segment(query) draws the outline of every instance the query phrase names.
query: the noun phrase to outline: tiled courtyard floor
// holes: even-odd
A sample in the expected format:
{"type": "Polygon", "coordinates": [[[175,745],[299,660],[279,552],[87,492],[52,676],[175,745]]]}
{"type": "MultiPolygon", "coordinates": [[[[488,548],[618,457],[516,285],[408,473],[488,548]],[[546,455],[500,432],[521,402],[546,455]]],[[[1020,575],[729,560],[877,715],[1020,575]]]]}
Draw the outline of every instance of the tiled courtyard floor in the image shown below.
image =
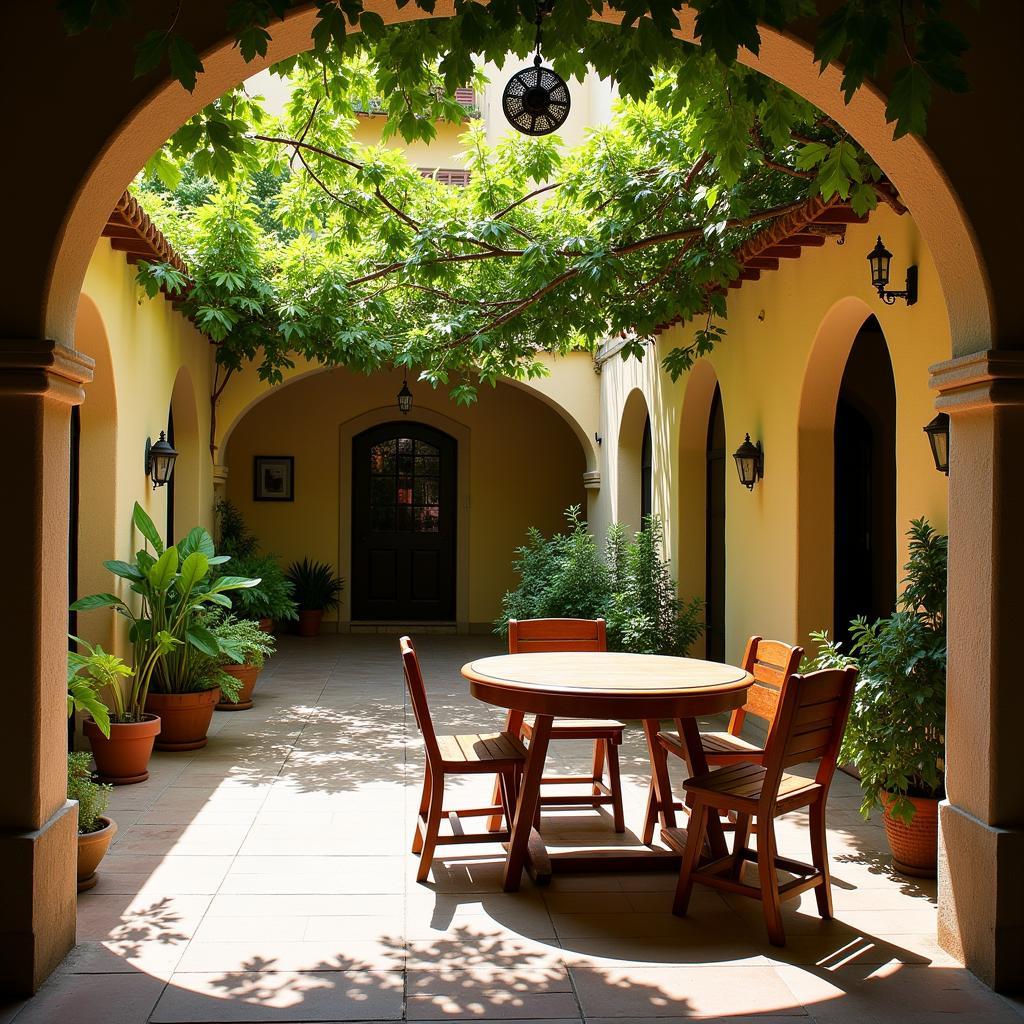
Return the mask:
{"type": "MultiPolygon", "coordinates": [[[[810,893],[785,911],[788,945],[780,951],[767,943],[757,903],[698,890],[686,921],[669,914],[675,875],[557,876],[547,889],[526,883],[518,894],[501,893],[501,861],[492,848],[442,848],[431,882],[418,886],[408,848],[421,775],[421,755],[393,637],[367,636],[285,641],[261,678],[252,711],[217,714],[208,747],[197,752],[155,755],[148,783],[115,790],[110,812],[121,828],[94,890],[79,897],[78,946],[34,1000],[0,1010],[1,1024],[128,1024],[219,1021],[492,1020],[635,1022],[651,1018],[922,1024],[950,1020],[1021,1023],[1020,1007],[992,993],[942,952],[935,943],[935,886],[892,874],[881,827],[858,818],[858,785],[839,774],[829,804],[829,848],[835,875],[836,921],[820,922],[810,893]]],[[[468,659],[499,650],[491,639],[432,636],[419,644],[436,723],[441,732],[497,727],[501,713],[470,700],[457,669],[468,659]]],[[[638,828],[646,786],[646,760],[640,729],[631,726],[623,753],[628,825],[638,828]]],[[[576,810],[545,817],[545,834],[564,843],[612,835],[608,816],[576,810]]],[[[798,814],[781,823],[781,854],[806,857],[805,820],[798,814]]],[[[555,763],[585,765],[590,753],[578,745],[553,750],[555,763]]],[[[480,781],[453,792],[454,804],[483,797],[480,781]]]]}

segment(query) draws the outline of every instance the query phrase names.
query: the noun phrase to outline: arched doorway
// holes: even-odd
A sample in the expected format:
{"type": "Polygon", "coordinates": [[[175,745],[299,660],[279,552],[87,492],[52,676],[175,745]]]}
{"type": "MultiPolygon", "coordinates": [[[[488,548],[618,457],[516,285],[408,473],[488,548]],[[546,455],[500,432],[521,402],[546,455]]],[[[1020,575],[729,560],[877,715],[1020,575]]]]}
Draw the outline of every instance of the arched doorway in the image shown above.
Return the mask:
{"type": "Polygon", "coordinates": [[[709,414],[706,437],[705,570],[705,589],[706,657],[710,660],[725,661],[725,628],[726,606],[725,601],[726,567],[725,515],[726,447],[725,423],[720,387],[716,384],[709,414]]]}
{"type": "Polygon", "coordinates": [[[641,477],[640,485],[641,493],[641,524],[644,524],[653,513],[653,446],[650,414],[645,419],[641,445],[641,465],[640,469],[641,477]]]}
{"type": "Polygon", "coordinates": [[[884,336],[875,317],[870,317],[857,333],[844,370],[836,406],[834,433],[834,637],[846,644],[849,640],[849,623],[860,615],[871,621],[886,616],[893,610],[896,586],[896,396],[893,372],[884,336]]]}
{"type": "Polygon", "coordinates": [[[393,422],[382,424],[358,434],[352,441],[352,617],[354,621],[450,622],[455,620],[457,443],[453,437],[423,423],[393,422]]]}

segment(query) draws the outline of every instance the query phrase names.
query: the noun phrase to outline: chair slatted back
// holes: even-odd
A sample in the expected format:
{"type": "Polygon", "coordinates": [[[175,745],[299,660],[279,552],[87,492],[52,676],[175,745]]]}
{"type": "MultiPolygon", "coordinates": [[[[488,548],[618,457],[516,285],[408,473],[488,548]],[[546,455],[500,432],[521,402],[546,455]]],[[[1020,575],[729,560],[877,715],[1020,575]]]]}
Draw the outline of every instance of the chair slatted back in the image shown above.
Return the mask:
{"type": "Polygon", "coordinates": [[[784,685],[778,712],[767,742],[765,759],[767,774],[764,792],[776,792],[781,773],[796,764],[818,761],[815,780],[827,789],[834,773],[858,674],[854,667],[844,669],[829,669],[812,672],[805,675],[793,674],[784,685]]]}
{"type": "Polygon", "coordinates": [[[606,631],[604,619],[545,618],[525,620],[510,619],[508,625],[508,649],[510,654],[541,652],[602,652],[606,650],[606,631]]]}
{"type": "Polygon", "coordinates": [[[434,762],[440,759],[440,752],[434,729],[421,670],[412,640],[407,636],[401,636],[400,645],[406,682],[418,727],[424,740],[428,760],[434,762]]]}
{"type": "Polygon", "coordinates": [[[785,682],[797,669],[804,653],[802,647],[788,645],[779,641],[765,640],[757,635],[748,640],[743,661],[743,668],[753,676],[755,681],[750,688],[744,705],[732,713],[728,730],[733,735],[740,735],[745,718],[749,714],[762,719],[769,729],[776,716],[781,693],[785,682]]]}

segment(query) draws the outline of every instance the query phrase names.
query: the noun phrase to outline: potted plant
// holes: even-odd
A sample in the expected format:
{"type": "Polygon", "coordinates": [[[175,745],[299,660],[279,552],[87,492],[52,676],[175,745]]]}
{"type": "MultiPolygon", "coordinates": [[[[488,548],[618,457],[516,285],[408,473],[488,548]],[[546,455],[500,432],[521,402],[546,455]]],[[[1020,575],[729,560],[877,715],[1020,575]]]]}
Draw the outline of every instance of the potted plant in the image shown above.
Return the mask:
{"type": "Polygon", "coordinates": [[[210,627],[223,649],[228,652],[217,659],[217,666],[220,671],[238,680],[239,688],[236,702],[218,702],[216,710],[229,711],[250,709],[253,705],[252,694],[266,658],[274,653],[276,646],[274,639],[263,630],[257,621],[249,619],[239,619],[232,615],[228,615],[210,627]]]}
{"type": "Polygon", "coordinates": [[[90,766],[90,755],[83,752],[70,752],[68,756],[68,799],[78,801],[77,891],[82,892],[93,887],[97,880],[96,870],[117,831],[117,823],[104,815],[112,789],[111,785],[101,785],[93,781],[90,766]]]}
{"type": "Polygon", "coordinates": [[[160,719],[159,737],[154,745],[161,750],[191,750],[204,746],[215,703],[220,699],[219,682],[225,682],[224,696],[231,700],[238,695],[232,677],[210,671],[210,663],[226,653],[203,621],[211,607],[230,608],[228,592],[257,585],[260,580],[233,576],[212,577],[211,568],[228,560],[228,556],[216,555],[211,535],[202,527],[193,528],[182,541],[165,549],[156,527],[138,503],[134,504],[133,521],[146,543],[133,562],[109,561],[103,564],[115,575],[127,581],[138,598],[135,609],[115,594],[100,594],[78,600],[71,608],[79,610],[109,606],[130,620],[129,638],[133,645],[135,666],[149,666],[141,699],[146,711],[160,719]]]}
{"type": "MultiPolygon", "coordinates": [[[[156,661],[175,641],[165,631],[160,631],[144,657],[133,670],[119,657],[76,637],[72,637],[84,651],[69,651],[67,657],[68,687],[68,715],[74,710],[84,711],[90,716],[83,724],[84,733],[89,740],[101,780],[116,785],[141,782],[148,778],[148,764],[161,724],[159,716],[147,712],[145,706],[148,689],[156,661]],[[108,708],[100,698],[104,693],[112,706],[108,708]]],[[[81,607],[99,607],[84,598],[81,607]]]]}
{"type": "Polygon", "coordinates": [[[925,519],[914,520],[909,531],[910,553],[897,612],[872,624],[860,617],[851,624],[851,648],[848,656],[824,633],[811,634],[820,646],[813,668],[857,664],[860,674],[840,756],[858,770],[864,795],[861,812],[867,818],[875,807],[880,807],[896,871],[913,876],[935,877],[937,860],[937,805],[944,795],[944,740],[946,681],[946,631],[945,627],[947,538],[935,532],[925,519]]]}
{"type": "Polygon", "coordinates": [[[325,611],[338,607],[340,593],[344,585],[342,580],[334,575],[333,567],[324,562],[316,562],[305,558],[300,562],[293,562],[285,574],[294,587],[294,596],[299,608],[298,634],[306,638],[318,635],[325,611]]]}
{"type": "Polygon", "coordinates": [[[274,623],[298,620],[298,609],[293,597],[293,586],[278,563],[276,555],[260,554],[258,541],[247,529],[240,512],[232,502],[220,499],[215,506],[221,552],[230,556],[230,571],[236,576],[257,577],[261,580],[257,586],[236,591],[231,594],[232,609],[240,618],[257,619],[265,632],[272,632],[274,623]]]}

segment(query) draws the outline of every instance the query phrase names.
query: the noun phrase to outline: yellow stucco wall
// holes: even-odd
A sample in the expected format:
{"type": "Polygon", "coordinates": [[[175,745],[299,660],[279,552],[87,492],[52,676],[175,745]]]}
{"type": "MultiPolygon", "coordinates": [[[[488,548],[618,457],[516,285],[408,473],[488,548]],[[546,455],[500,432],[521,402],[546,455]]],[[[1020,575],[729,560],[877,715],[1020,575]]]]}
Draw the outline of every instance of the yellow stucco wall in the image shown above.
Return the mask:
{"type": "MultiPolygon", "coordinates": [[[[267,394],[255,406],[244,400],[253,387],[252,380],[232,379],[218,415],[228,424],[232,409],[248,405],[249,411],[236,420],[220,456],[228,471],[225,494],[240,507],[247,522],[266,550],[279,555],[284,563],[307,556],[332,563],[346,579],[350,574],[351,435],[374,423],[402,419],[394,400],[401,384],[401,373],[382,373],[367,377],[341,370],[310,373],[267,394]],[[292,455],[295,459],[295,501],[290,503],[253,502],[253,457],[259,454],[292,455]]],[[[560,527],[562,509],[584,501],[583,474],[587,463],[578,437],[558,414],[524,390],[506,385],[482,389],[476,405],[459,409],[443,394],[413,381],[414,405],[410,420],[420,419],[455,435],[460,447],[459,521],[466,531],[460,536],[458,618],[462,628],[484,629],[499,612],[501,595],[514,581],[511,565],[512,552],[532,524],[549,531],[560,527]]],[[[346,587],[339,618],[348,622],[351,597],[346,587]]]]}
{"type": "Polygon", "coordinates": [[[941,531],[947,528],[947,480],[935,470],[922,426],[935,415],[927,368],[950,355],[950,335],[945,305],[932,261],[911,218],[881,207],[866,225],[851,226],[842,246],[830,241],[729,293],[728,334],[713,354],[673,385],[657,364],[667,351],[688,339],[693,327],[676,327],[664,333],[642,363],[612,357],[602,363],[601,400],[605,438],[602,455],[602,502],[611,517],[627,519],[618,485],[618,462],[639,440],[634,422],[627,437],[618,436],[629,394],[639,389],[653,413],[654,508],[667,520],[669,545],[684,594],[704,593],[704,457],[708,409],[716,378],[721,387],[729,453],[739,446],[746,432],[765,445],[766,474],[751,493],[740,485],[731,458],[727,460],[726,656],[739,659],[746,636],[756,633],[802,643],[808,630],[832,625],[833,425],[836,399],[847,356],[859,327],[873,313],[885,334],[896,384],[897,562],[902,567],[907,553],[903,535],[912,518],[924,515],[941,531]],[[900,288],[907,264],[917,263],[920,269],[920,299],[914,307],[884,305],[870,287],[866,256],[879,232],[894,255],[891,287],[900,288]]]}
{"type": "MultiPolygon", "coordinates": [[[[112,590],[116,580],[100,564],[107,559],[130,559],[142,542],[130,523],[134,502],[141,502],[163,535],[166,529],[167,491],[154,489],[144,471],[144,449],[147,436],[154,441],[167,426],[169,407],[174,400],[175,445],[180,454],[175,469],[175,533],[178,540],[194,524],[211,525],[213,488],[208,442],[211,350],[207,340],[161,296],[151,300],[134,282],[135,269],[102,238],[89,265],[76,322],[75,347],[96,359],[96,373],[81,409],[79,552],[79,595],[112,590]]],[[[114,616],[107,610],[80,614],[79,631],[86,639],[108,646],[114,641],[114,616]]]]}

